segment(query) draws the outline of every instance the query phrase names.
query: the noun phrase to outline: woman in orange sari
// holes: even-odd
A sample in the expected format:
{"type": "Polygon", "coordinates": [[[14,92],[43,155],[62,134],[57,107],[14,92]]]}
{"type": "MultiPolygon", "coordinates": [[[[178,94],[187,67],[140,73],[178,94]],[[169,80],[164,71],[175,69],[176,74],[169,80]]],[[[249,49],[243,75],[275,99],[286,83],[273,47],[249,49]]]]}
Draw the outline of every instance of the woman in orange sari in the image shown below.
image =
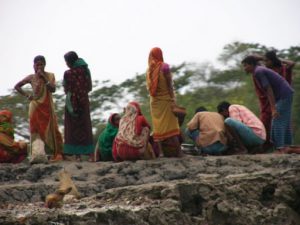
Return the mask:
{"type": "Polygon", "coordinates": [[[156,47],[151,50],[149,55],[148,62],[148,68],[146,77],[147,85],[148,90],[150,95],[150,107],[153,126],[153,137],[155,142],[158,142],[161,151],[163,152],[164,156],[179,156],[182,154],[181,151],[180,141],[179,140],[180,130],[177,117],[172,113],[172,107],[175,103],[175,96],[173,88],[172,76],[170,71],[169,64],[164,63],[163,56],[161,49],[156,47]]]}
{"type": "Polygon", "coordinates": [[[37,139],[41,139],[44,143],[47,150],[49,149],[53,154],[52,161],[57,161],[63,159],[62,152],[62,138],[61,134],[58,129],[57,119],[54,110],[54,105],[52,97],[52,93],[55,92],[56,87],[55,84],[55,78],[53,73],[47,72],[44,71],[46,63],[45,56],[36,56],[34,59],[34,67],[35,73],[30,75],[29,75],[15,85],[15,89],[22,95],[26,97],[30,101],[29,108],[29,124],[30,122],[31,148],[33,142],[37,139]],[[21,87],[27,84],[30,84],[32,88],[32,95],[25,92],[21,87]]]}
{"type": "Polygon", "coordinates": [[[18,163],[22,161],[26,158],[27,154],[27,146],[25,142],[15,142],[14,139],[14,131],[12,123],[12,113],[8,110],[1,110],[0,113],[0,163],[18,163]]]}

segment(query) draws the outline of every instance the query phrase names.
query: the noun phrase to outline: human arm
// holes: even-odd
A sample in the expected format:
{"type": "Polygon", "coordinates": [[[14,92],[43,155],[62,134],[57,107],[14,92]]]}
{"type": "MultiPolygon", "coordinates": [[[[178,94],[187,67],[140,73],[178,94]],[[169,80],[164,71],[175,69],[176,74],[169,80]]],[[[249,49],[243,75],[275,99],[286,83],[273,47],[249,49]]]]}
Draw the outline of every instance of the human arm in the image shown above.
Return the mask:
{"type": "Polygon", "coordinates": [[[54,74],[47,73],[41,70],[40,70],[36,72],[38,73],[37,74],[42,78],[45,83],[47,89],[51,92],[55,92],[56,89],[55,80],[54,74]]]}
{"type": "Polygon", "coordinates": [[[22,88],[24,85],[31,83],[31,80],[33,75],[30,75],[26,77],[22,80],[17,83],[14,88],[15,88],[15,90],[23,96],[25,96],[27,99],[32,100],[33,98],[33,96],[25,92],[22,88]]]}
{"type": "Polygon", "coordinates": [[[69,90],[70,92],[70,82],[68,78],[70,77],[70,73],[67,71],[65,71],[63,78],[63,80],[62,85],[64,89],[64,93],[67,94],[68,92],[69,90]]]}
{"type": "Polygon", "coordinates": [[[287,66],[288,69],[290,69],[294,67],[296,63],[294,61],[283,59],[280,58],[280,61],[287,66]]]}
{"type": "Polygon", "coordinates": [[[170,69],[168,64],[163,64],[162,67],[162,71],[164,76],[165,76],[168,88],[168,92],[172,100],[175,102],[175,95],[173,86],[172,73],[171,75],[170,69]]]}
{"type": "Polygon", "coordinates": [[[229,117],[238,121],[243,122],[241,116],[240,111],[238,107],[239,106],[231,105],[228,110],[229,112],[229,117]]]}
{"type": "Polygon", "coordinates": [[[275,99],[273,91],[271,87],[269,86],[267,86],[266,90],[267,96],[271,109],[272,114],[272,118],[275,118],[279,116],[279,114],[276,109],[275,105],[276,103],[275,104],[275,99]]]}
{"type": "Polygon", "coordinates": [[[88,79],[87,77],[88,81],[87,80],[88,83],[88,90],[91,91],[92,91],[92,81],[91,76],[88,68],[89,75],[88,73],[88,79]]]}
{"type": "Polygon", "coordinates": [[[191,131],[198,129],[200,130],[199,121],[199,113],[198,113],[194,115],[192,119],[188,122],[187,127],[188,130],[191,131]]]}
{"type": "Polygon", "coordinates": [[[271,110],[272,114],[273,119],[274,118],[278,116],[278,112],[276,111],[275,102],[275,98],[273,90],[269,81],[266,76],[266,71],[262,70],[258,70],[254,75],[254,77],[258,82],[264,90],[265,95],[270,105],[271,110]]]}
{"type": "Polygon", "coordinates": [[[144,116],[140,115],[139,117],[138,115],[137,122],[136,131],[138,135],[140,135],[142,131],[142,129],[145,127],[149,127],[147,128],[151,129],[151,127],[144,116]]]}

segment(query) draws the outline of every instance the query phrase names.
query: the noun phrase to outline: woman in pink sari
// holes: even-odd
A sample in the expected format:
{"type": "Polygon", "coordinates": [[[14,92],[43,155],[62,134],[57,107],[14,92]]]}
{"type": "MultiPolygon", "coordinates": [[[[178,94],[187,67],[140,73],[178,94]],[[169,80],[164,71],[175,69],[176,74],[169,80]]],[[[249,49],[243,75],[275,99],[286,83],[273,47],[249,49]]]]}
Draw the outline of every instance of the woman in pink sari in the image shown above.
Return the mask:
{"type": "Polygon", "coordinates": [[[130,102],[127,106],[125,110],[125,115],[121,119],[119,125],[119,129],[114,141],[113,148],[113,156],[115,161],[131,160],[146,159],[151,159],[156,158],[151,145],[149,142],[150,132],[150,126],[145,118],[142,114],[139,104],[136,102],[130,102]]]}
{"type": "Polygon", "coordinates": [[[27,146],[25,142],[15,142],[14,139],[14,130],[12,124],[12,113],[8,110],[1,110],[0,113],[0,163],[18,163],[22,161],[26,158],[27,154],[27,146]]]}

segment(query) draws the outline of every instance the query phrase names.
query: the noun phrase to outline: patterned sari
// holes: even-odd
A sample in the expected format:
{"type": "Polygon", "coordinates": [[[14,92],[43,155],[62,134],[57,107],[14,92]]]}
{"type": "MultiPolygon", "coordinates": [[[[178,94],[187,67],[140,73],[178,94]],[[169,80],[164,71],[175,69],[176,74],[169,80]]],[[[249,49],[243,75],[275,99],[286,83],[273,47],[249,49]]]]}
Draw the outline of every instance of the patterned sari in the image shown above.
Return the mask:
{"type": "Polygon", "coordinates": [[[125,111],[125,115],[121,118],[119,128],[118,134],[115,138],[113,146],[113,156],[116,161],[130,160],[147,159],[151,159],[156,158],[151,145],[149,142],[150,130],[150,126],[142,114],[138,103],[134,102],[130,102],[127,106],[125,111]]]}
{"type": "Polygon", "coordinates": [[[26,158],[27,154],[27,148],[25,143],[17,142],[14,141],[14,130],[12,124],[12,114],[10,111],[6,110],[1,110],[0,113],[0,163],[18,163],[22,161],[26,158]]]}
{"type": "Polygon", "coordinates": [[[74,64],[71,69],[65,72],[63,82],[64,88],[66,95],[65,118],[65,123],[64,121],[65,128],[64,132],[65,136],[64,151],[65,154],[76,155],[86,155],[90,154],[94,152],[92,129],[92,126],[90,114],[90,105],[88,93],[90,92],[92,88],[91,77],[90,72],[86,63],[83,59],[79,58],[74,64]]]}
{"type": "MultiPolygon", "coordinates": [[[[30,132],[31,136],[31,146],[34,141],[39,137],[45,144],[46,150],[50,150],[54,155],[54,158],[58,154],[62,154],[62,137],[59,131],[58,127],[57,120],[54,109],[54,105],[52,97],[52,93],[48,90],[44,81],[36,75],[32,75],[31,83],[33,90],[34,96],[32,101],[30,102],[29,107],[30,132]]],[[[46,72],[47,79],[50,83],[55,84],[55,78],[53,73],[46,72]]]]}

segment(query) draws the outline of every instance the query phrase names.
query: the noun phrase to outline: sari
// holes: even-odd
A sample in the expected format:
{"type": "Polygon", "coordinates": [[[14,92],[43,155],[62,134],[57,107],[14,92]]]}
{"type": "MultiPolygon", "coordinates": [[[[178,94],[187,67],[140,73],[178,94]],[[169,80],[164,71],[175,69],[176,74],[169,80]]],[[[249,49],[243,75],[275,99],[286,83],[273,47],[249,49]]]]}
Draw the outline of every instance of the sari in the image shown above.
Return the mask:
{"type": "Polygon", "coordinates": [[[100,135],[98,139],[98,146],[100,154],[100,160],[105,161],[111,161],[113,160],[112,151],[113,142],[118,132],[118,124],[115,124],[114,121],[114,117],[118,115],[117,113],[113,113],[109,118],[107,125],[103,131],[100,135]]]}
{"type": "Polygon", "coordinates": [[[25,159],[27,155],[27,147],[25,143],[21,142],[15,142],[14,139],[14,129],[12,125],[12,113],[8,110],[1,110],[0,113],[0,163],[19,163],[25,159]]]}
{"type": "Polygon", "coordinates": [[[127,106],[125,110],[125,115],[121,118],[118,132],[113,144],[113,157],[115,161],[133,160],[144,159],[151,159],[156,158],[152,147],[149,142],[150,132],[150,126],[142,114],[138,103],[134,102],[130,102],[127,106]]]}
{"type": "Polygon", "coordinates": [[[91,119],[90,114],[90,105],[88,93],[91,91],[92,87],[91,77],[90,72],[86,63],[83,59],[79,58],[76,61],[69,70],[64,73],[64,78],[63,82],[64,90],[66,94],[65,115],[65,119],[64,124],[65,128],[64,133],[65,138],[64,149],[64,154],[77,155],[86,155],[90,154],[94,152],[92,129],[91,119]]]}
{"type": "Polygon", "coordinates": [[[147,86],[150,96],[150,107],[151,115],[153,126],[153,137],[155,142],[161,142],[161,146],[165,156],[178,156],[180,149],[180,143],[178,139],[180,134],[180,130],[178,120],[172,111],[172,107],[174,103],[174,97],[169,93],[173,93],[172,80],[168,80],[167,76],[171,77],[169,66],[163,62],[162,51],[158,48],[153,48],[150,53],[148,61],[148,65],[149,65],[146,76],[147,86]]]}
{"type": "MultiPolygon", "coordinates": [[[[35,140],[40,138],[45,144],[46,150],[49,150],[55,157],[59,154],[62,154],[62,145],[63,143],[61,134],[58,128],[57,118],[56,118],[53,101],[52,94],[47,88],[45,83],[42,79],[35,75],[30,75],[32,76],[30,81],[33,89],[33,99],[29,105],[29,116],[31,140],[30,141],[32,147],[32,144],[35,140]]],[[[45,75],[50,83],[55,84],[55,78],[53,73],[46,72],[45,75]]],[[[31,147],[30,153],[32,151],[31,147]]]]}

